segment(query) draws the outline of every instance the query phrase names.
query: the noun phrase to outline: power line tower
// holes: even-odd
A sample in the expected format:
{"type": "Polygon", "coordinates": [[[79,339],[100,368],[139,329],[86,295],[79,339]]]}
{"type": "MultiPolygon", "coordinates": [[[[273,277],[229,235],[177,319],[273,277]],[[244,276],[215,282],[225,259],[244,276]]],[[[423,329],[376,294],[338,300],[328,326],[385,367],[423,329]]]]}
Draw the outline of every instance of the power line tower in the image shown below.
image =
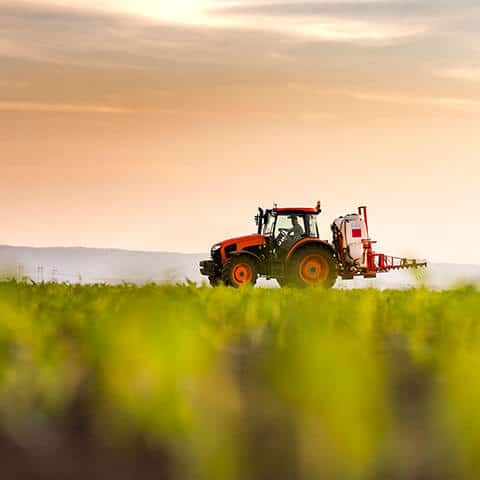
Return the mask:
{"type": "Polygon", "coordinates": [[[44,269],[43,265],[38,265],[37,268],[37,281],[40,283],[44,283],[44,269]]]}
{"type": "Polygon", "coordinates": [[[53,267],[52,270],[51,276],[51,280],[52,282],[56,282],[58,281],[57,278],[58,271],[56,267],[53,267]]]}

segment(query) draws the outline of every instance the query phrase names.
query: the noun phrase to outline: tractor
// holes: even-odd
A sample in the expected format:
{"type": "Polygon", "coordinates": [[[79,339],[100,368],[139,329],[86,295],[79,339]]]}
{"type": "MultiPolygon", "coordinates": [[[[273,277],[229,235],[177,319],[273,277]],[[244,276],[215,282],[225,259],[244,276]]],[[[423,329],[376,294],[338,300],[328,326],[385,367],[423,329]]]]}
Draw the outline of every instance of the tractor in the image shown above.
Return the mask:
{"type": "Polygon", "coordinates": [[[369,237],[368,229],[367,208],[363,206],[358,208],[358,212],[337,218],[331,225],[333,239],[331,243],[320,238],[316,217],[321,213],[321,205],[319,201],[314,208],[279,208],[275,205],[271,210],[259,208],[256,217],[257,233],[250,235],[229,239],[214,245],[211,249],[211,258],[200,262],[201,274],[207,276],[212,286],[222,285],[238,287],[255,284],[258,278],[276,279],[280,286],[315,287],[332,288],[337,278],[350,279],[359,276],[374,278],[378,273],[400,269],[424,267],[426,262],[397,257],[376,253],[373,249],[374,242],[369,237]]]}

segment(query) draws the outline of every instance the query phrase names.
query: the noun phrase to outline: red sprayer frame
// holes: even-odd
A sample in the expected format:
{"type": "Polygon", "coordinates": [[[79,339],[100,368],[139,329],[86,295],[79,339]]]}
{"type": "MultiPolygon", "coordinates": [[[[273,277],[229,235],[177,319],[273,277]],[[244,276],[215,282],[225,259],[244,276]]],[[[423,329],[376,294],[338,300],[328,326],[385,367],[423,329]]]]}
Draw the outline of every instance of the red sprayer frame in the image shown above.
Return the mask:
{"type": "Polygon", "coordinates": [[[358,207],[358,213],[363,217],[367,233],[367,239],[363,240],[364,251],[366,256],[366,270],[364,274],[365,277],[372,277],[379,273],[395,270],[424,267],[428,266],[426,261],[418,261],[414,259],[409,259],[400,257],[396,257],[374,252],[373,246],[376,242],[370,239],[368,226],[367,207],[365,206],[358,207]]]}

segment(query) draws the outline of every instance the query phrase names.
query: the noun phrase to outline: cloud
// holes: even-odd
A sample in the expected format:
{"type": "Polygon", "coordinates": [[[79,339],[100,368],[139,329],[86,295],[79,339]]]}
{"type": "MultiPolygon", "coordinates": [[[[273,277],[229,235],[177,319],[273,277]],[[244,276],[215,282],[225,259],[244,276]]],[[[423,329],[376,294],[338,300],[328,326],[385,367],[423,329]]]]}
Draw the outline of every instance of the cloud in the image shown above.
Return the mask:
{"type": "Polygon", "coordinates": [[[30,86],[30,82],[28,82],[24,80],[0,80],[0,89],[3,89],[16,90],[28,88],[30,86]]]}
{"type": "MultiPolygon", "coordinates": [[[[157,68],[167,69],[171,65],[187,64],[194,65],[238,61],[240,57],[231,55],[231,50],[238,50],[256,43],[255,34],[246,35],[236,30],[223,30],[220,36],[216,30],[198,26],[186,26],[134,16],[61,6],[43,5],[39,2],[14,4],[2,4],[0,0],[0,57],[73,65],[131,68],[151,70],[157,68]]],[[[263,36],[264,46],[267,39],[263,36]]]]}
{"type": "Polygon", "coordinates": [[[421,34],[429,30],[429,23],[419,19],[403,24],[388,10],[390,2],[361,0],[355,3],[351,2],[337,2],[331,1],[309,2],[238,2],[226,3],[218,2],[217,8],[210,10],[211,19],[232,26],[247,28],[256,28],[280,33],[326,41],[358,42],[362,41],[379,42],[392,41],[405,37],[421,34]],[[390,18],[381,18],[377,15],[365,15],[366,11],[373,13],[386,8],[390,18]]]}
{"type": "Polygon", "coordinates": [[[36,23],[40,27],[55,26],[61,34],[63,25],[72,24],[72,20],[83,18],[82,24],[69,31],[75,35],[79,27],[87,34],[97,37],[102,29],[121,37],[121,27],[125,29],[127,36],[133,25],[141,30],[144,22],[156,23],[159,28],[175,27],[185,30],[189,27],[211,30],[254,32],[259,32],[310,38],[321,41],[375,43],[395,42],[402,39],[426,34],[438,28],[445,29],[448,24],[461,26],[464,21],[480,20],[480,6],[477,0],[322,0],[317,1],[257,0],[143,0],[41,0],[21,1],[6,3],[0,19],[0,27],[19,16],[28,23],[36,23]]]}
{"type": "Polygon", "coordinates": [[[327,41],[356,41],[379,42],[392,41],[407,37],[418,35],[424,33],[428,30],[428,26],[420,24],[404,26],[400,26],[395,24],[367,22],[337,18],[324,18],[313,21],[311,19],[299,18],[296,22],[292,22],[287,25],[277,26],[273,18],[264,18],[262,23],[273,31],[283,32],[302,37],[309,37],[316,39],[327,41]]]}
{"type": "Polygon", "coordinates": [[[240,25],[252,25],[285,33],[327,40],[344,41],[396,42],[400,39],[426,34],[430,32],[467,29],[467,24],[473,23],[477,31],[480,18],[480,6],[477,0],[328,0],[309,1],[277,0],[237,0],[235,1],[217,1],[216,7],[210,11],[211,19],[222,19],[226,24],[235,22],[240,25]]]}
{"type": "Polygon", "coordinates": [[[390,94],[380,94],[365,92],[349,92],[346,94],[357,100],[402,105],[424,105],[455,108],[470,109],[476,109],[480,108],[480,99],[464,97],[420,96],[390,94]]]}
{"type": "Polygon", "coordinates": [[[32,102],[0,101],[0,111],[40,112],[61,113],[96,113],[115,114],[132,113],[137,110],[101,105],[85,105],[63,104],[42,103],[32,102]]]}
{"type": "MultiPolygon", "coordinates": [[[[284,92],[288,82],[303,82],[311,88],[373,92],[384,91],[438,94],[437,105],[464,105],[447,78],[470,78],[472,85],[462,93],[474,97],[476,72],[464,68],[441,71],[441,65],[468,65],[468,61],[479,49],[479,32],[459,32],[460,19],[474,18],[472,2],[464,0],[403,0],[412,7],[405,8],[399,0],[321,1],[315,2],[273,1],[214,1],[216,7],[201,11],[214,23],[208,26],[148,18],[147,1],[138,3],[144,9],[145,16],[123,14],[125,1],[111,2],[109,12],[105,1],[101,3],[103,10],[88,8],[89,2],[73,1],[47,5],[41,1],[7,3],[0,1],[0,59],[2,63],[0,87],[3,110],[62,111],[78,112],[100,108],[99,113],[130,113],[128,109],[108,105],[138,106],[137,112],[153,111],[168,114],[182,112],[256,108],[260,90],[264,109],[286,107],[301,110],[310,93],[284,92]],[[239,101],[234,85],[249,87],[251,91],[244,94],[245,102],[239,101]],[[18,86],[30,81],[27,98],[18,86]],[[452,22],[443,23],[442,15],[452,11],[452,22]],[[151,93],[156,90],[169,92],[171,97],[151,93]],[[453,27],[453,11],[457,20],[453,27]]],[[[393,98],[386,96],[369,101],[425,104],[426,100],[415,99],[407,95],[393,98]]]]}
{"type": "MultiPolygon", "coordinates": [[[[144,0],[118,0],[114,2],[110,0],[31,0],[27,5],[34,8],[54,8],[68,10],[73,14],[89,12],[94,16],[126,14],[145,19],[175,26],[187,26],[221,30],[233,30],[267,32],[285,35],[303,37],[326,41],[356,42],[361,41],[382,42],[420,34],[429,30],[429,24],[422,19],[413,19],[400,25],[394,11],[389,10],[391,1],[376,1],[360,0],[360,2],[317,2],[313,3],[291,2],[254,3],[250,2],[225,2],[218,0],[182,0],[170,1],[160,0],[156,2],[144,0]],[[383,18],[375,13],[380,12],[390,13],[389,18],[383,18]]],[[[52,20],[52,15],[44,14],[37,17],[46,23],[52,20]]],[[[406,0],[413,5],[419,2],[406,0]]],[[[402,11],[409,11],[404,6],[402,11]]]]}
{"type": "Polygon", "coordinates": [[[440,76],[457,80],[473,82],[480,82],[480,67],[465,67],[463,68],[451,68],[440,70],[436,74],[440,76]]]}
{"type": "Polygon", "coordinates": [[[415,18],[432,18],[440,16],[456,14],[474,10],[478,11],[479,7],[477,0],[359,0],[355,1],[343,0],[295,1],[248,1],[218,2],[214,13],[230,15],[249,15],[253,18],[258,15],[275,16],[280,22],[283,17],[308,16],[312,17],[324,15],[330,15],[361,19],[380,19],[385,18],[401,20],[415,18]]]}
{"type": "Polygon", "coordinates": [[[209,21],[207,12],[216,5],[216,0],[177,0],[173,1],[169,0],[110,0],[29,0],[28,4],[42,6],[49,5],[53,7],[68,8],[72,10],[82,11],[89,10],[94,13],[102,14],[103,13],[110,14],[114,13],[121,14],[126,14],[181,25],[196,25],[207,24],[209,21]]]}
{"type": "MultiPolygon", "coordinates": [[[[333,55],[337,47],[340,55],[345,55],[344,47],[377,48],[376,55],[382,54],[378,48],[410,43],[433,37],[439,19],[432,13],[439,9],[433,0],[404,0],[411,8],[405,8],[399,0],[344,2],[335,1],[303,2],[268,2],[178,0],[183,7],[191,6],[201,10],[203,20],[182,23],[158,18],[150,8],[164,9],[168,2],[128,2],[124,0],[95,2],[91,1],[31,0],[30,2],[0,3],[0,56],[58,63],[153,69],[182,64],[215,66],[257,62],[268,55],[271,60],[293,59],[296,63],[304,56],[320,55],[324,60],[333,55]],[[413,11],[431,12],[432,16],[422,16],[413,13],[407,18],[398,12],[413,11]],[[143,12],[144,16],[125,14],[133,4],[137,12],[143,12]],[[330,50],[322,49],[322,43],[330,50]]],[[[426,58],[432,55],[431,49],[440,47],[443,38],[435,37],[435,41],[409,52],[413,62],[420,53],[426,58]]],[[[457,4],[455,16],[463,16],[463,10],[472,7],[467,0],[437,0],[444,10],[457,4]]]]}

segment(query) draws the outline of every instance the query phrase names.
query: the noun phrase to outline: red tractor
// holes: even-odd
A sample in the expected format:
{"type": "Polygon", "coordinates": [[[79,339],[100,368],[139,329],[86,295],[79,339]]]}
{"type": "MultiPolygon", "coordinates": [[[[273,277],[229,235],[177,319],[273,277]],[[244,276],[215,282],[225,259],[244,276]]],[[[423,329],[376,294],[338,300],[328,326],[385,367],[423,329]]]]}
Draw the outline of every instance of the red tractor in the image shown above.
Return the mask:
{"type": "Polygon", "coordinates": [[[320,238],[316,219],[321,210],[319,201],[315,208],[285,208],[261,209],[255,218],[258,229],[256,234],[230,239],[214,245],[211,250],[211,259],[200,262],[201,274],[207,276],[212,286],[223,284],[229,286],[238,287],[255,284],[258,277],[275,278],[282,287],[287,285],[304,287],[308,286],[330,288],[334,285],[338,276],[344,279],[353,279],[356,275],[372,279],[378,272],[426,266],[426,262],[384,255],[373,252],[373,241],[369,238],[366,207],[359,207],[358,213],[337,218],[331,225],[333,236],[332,244],[320,238]]]}

